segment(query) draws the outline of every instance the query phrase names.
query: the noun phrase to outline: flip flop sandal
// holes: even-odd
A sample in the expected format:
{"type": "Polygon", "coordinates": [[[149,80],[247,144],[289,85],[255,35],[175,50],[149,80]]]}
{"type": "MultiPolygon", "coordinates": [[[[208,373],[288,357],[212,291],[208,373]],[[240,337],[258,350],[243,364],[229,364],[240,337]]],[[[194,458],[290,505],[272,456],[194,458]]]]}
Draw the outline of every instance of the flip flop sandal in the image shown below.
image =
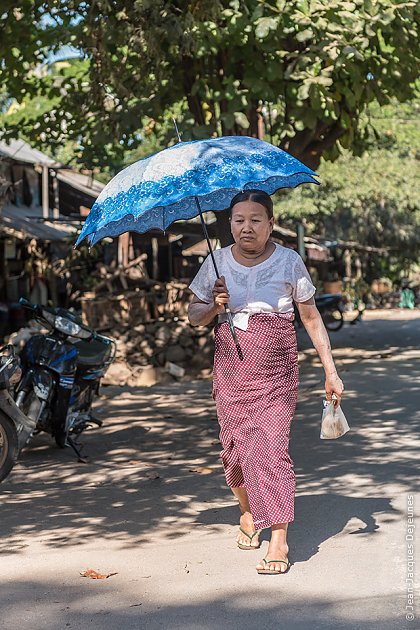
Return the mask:
{"type": "Polygon", "coordinates": [[[250,545],[245,545],[237,541],[237,545],[239,549],[244,550],[252,550],[260,548],[260,544],[256,545],[251,545],[252,541],[255,536],[259,534],[258,530],[257,530],[251,535],[250,535],[246,532],[240,527],[239,526],[240,531],[250,540],[250,545]]]}
{"type": "Polygon", "coordinates": [[[266,567],[262,569],[257,569],[257,573],[259,574],[268,575],[277,575],[287,573],[287,572],[291,566],[289,561],[281,560],[273,560],[267,561],[265,558],[262,561],[266,567]],[[286,564],[286,570],[284,571],[277,570],[271,569],[268,568],[271,563],[281,563],[286,564]]]}

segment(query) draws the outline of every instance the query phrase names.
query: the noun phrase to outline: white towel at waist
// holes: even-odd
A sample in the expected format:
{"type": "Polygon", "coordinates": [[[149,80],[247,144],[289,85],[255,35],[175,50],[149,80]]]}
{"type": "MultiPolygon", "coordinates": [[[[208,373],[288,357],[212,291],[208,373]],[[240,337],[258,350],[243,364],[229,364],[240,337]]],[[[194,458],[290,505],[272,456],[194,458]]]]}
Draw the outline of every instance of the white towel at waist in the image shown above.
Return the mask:
{"type": "MultiPolygon", "coordinates": [[[[249,321],[249,317],[256,314],[260,313],[278,315],[283,315],[289,318],[293,313],[292,311],[285,313],[280,313],[272,310],[268,311],[259,310],[257,311],[239,311],[235,313],[232,313],[232,317],[233,321],[235,327],[241,330],[246,331],[248,327],[249,321]]],[[[218,322],[220,323],[224,322],[228,320],[228,315],[225,313],[223,313],[218,316],[218,322]]]]}

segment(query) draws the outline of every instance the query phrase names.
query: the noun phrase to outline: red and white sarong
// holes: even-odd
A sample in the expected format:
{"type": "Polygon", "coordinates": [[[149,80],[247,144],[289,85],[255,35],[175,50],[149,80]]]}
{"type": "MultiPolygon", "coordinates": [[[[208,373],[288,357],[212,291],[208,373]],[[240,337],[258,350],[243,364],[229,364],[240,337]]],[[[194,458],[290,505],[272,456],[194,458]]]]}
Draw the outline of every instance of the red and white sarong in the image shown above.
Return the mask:
{"type": "Polygon", "coordinates": [[[220,424],[220,438],[223,448],[221,455],[227,482],[230,487],[246,487],[255,527],[261,529],[280,523],[290,522],[294,520],[295,477],[292,460],[288,452],[290,427],[296,405],[298,386],[298,362],[296,338],[293,322],[293,314],[260,313],[251,315],[247,331],[235,329],[245,358],[240,362],[227,321],[215,327],[215,349],[213,395],[216,402],[218,419],[220,424]]]}

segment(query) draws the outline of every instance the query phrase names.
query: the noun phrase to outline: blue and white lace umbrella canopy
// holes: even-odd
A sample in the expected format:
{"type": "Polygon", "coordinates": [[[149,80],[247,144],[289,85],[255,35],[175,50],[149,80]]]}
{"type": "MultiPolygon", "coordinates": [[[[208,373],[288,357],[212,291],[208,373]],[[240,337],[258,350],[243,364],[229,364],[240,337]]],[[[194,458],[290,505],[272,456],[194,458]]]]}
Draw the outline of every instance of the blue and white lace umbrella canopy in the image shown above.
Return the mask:
{"type": "Polygon", "coordinates": [[[156,228],[164,231],[175,221],[193,218],[199,214],[197,197],[203,211],[218,211],[228,208],[234,195],[243,190],[257,188],[271,194],[280,188],[293,187],[303,183],[318,183],[314,177],[316,173],[296,159],[277,147],[258,139],[244,136],[229,136],[188,142],[182,142],[131,165],[115,176],[102,191],[92,208],[77,240],[76,247],[86,236],[91,246],[105,237],[114,237],[128,231],[143,232],[156,228]]]}

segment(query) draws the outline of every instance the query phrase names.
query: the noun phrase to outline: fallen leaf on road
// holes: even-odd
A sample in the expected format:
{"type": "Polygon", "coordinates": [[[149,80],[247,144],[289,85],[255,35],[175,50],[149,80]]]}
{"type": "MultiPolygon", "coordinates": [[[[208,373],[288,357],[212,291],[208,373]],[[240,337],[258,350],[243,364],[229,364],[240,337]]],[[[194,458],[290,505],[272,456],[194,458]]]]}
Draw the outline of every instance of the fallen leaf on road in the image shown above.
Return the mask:
{"type": "Polygon", "coordinates": [[[194,472],[200,474],[210,474],[214,472],[215,471],[211,468],[207,467],[197,467],[189,470],[190,472],[194,472]]]}
{"type": "Polygon", "coordinates": [[[106,574],[102,574],[92,569],[88,569],[83,572],[79,572],[82,577],[87,577],[93,579],[105,579],[118,574],[117,573],[117,572],[106,574]]]}
{"type": "Polygon", "coordinates": [[[160,475],[158,473],[151,471],[150,472],[146,472],[145,475],[147,478],[152,480],[160,478],[160,475]]]}

